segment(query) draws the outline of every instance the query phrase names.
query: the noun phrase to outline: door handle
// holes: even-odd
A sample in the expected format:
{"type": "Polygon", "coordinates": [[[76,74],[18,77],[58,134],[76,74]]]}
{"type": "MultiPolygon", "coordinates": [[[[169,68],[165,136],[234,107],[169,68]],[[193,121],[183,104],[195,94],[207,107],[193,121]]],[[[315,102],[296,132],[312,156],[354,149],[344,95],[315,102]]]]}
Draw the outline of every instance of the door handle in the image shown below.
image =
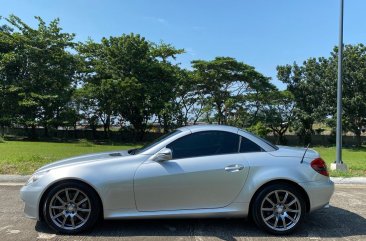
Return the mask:
{"type": "Polygon", "coordinates": [[[243,169],[244,167],[243,165],[237,164],[232,164],[234,165],[230,165],[226,167],[225,166],[225,171],[232,172],[237,172],[243,169]]]}

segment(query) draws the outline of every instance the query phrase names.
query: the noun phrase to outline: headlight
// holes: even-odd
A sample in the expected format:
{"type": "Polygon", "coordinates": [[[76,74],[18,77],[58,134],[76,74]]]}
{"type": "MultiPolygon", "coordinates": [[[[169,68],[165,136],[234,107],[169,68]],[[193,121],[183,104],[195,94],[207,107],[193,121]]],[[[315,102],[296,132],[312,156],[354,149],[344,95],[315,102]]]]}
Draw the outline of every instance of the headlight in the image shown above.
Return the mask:
{"type": "Polygon", "coordinates": [[[49,171],[40,171],[42,172],[34,173],[27,182],[26,185],[28,185],[35,182],[47,173],[49,171]]]}

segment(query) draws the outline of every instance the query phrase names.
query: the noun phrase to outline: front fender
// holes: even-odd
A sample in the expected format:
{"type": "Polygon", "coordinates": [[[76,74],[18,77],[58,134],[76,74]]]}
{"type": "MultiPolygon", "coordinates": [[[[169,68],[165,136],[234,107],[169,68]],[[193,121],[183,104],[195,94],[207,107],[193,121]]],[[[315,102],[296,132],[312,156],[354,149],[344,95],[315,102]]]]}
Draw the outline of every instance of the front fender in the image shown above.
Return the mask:
{"type": "Polygon", "coordinates": [[[76,165],[62,167],[50,170],[47,174],[34,183],[30,184],[26,189],[35,189],[40,190],[36,198],[37,207],[39,207],[43,196],[50,188],[57,183],[67,180],[75,180],[83,182],[92,187],[97,193],[101,199],[104,211],[123,209],[136,209],[133,191],[133,179],[134,173],[137,168],[143,161],[147,157],[141,157],[135,156],[121,161],[117,159],[100,162],[90,163],[83,163],[76,165]]]}

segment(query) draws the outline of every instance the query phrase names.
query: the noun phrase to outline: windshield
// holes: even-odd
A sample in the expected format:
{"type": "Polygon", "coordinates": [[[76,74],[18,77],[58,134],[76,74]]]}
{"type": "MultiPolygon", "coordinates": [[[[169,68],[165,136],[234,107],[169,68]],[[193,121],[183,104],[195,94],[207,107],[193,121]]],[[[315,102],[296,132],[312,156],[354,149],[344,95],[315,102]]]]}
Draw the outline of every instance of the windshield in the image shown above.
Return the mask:
{"type": "Polygon", "coordinates": [[[138,149],[135,149],[129,150],[129,153],[133,155],[136,154],[138,154],[150,149],[151,148],[157,145],[163,141],[181,132],[180,130],[175,130],[162,136],[147,144],[146,144],[142,147],[138,149]]]}

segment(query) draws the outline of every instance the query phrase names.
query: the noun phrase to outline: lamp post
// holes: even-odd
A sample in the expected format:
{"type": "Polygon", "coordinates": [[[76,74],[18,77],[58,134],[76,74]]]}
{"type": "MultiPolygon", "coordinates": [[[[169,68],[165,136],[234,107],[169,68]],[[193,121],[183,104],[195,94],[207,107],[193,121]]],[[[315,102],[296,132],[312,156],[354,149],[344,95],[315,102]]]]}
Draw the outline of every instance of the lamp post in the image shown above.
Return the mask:
{"type": "Polygon", "coordinates": [[[338,170],[345,171],[347,170],[347,166],[343,163],[342,158],[342,71],[343,49],[343,18],[344,4],[344,0],[340,0],[340,8],[339,31],[339,36],[338,59],[338,70],[337,93],[337,119],[336,142],[336,160],[335,162],[331,164],[331,169],[334,170],[338,170]]]}

